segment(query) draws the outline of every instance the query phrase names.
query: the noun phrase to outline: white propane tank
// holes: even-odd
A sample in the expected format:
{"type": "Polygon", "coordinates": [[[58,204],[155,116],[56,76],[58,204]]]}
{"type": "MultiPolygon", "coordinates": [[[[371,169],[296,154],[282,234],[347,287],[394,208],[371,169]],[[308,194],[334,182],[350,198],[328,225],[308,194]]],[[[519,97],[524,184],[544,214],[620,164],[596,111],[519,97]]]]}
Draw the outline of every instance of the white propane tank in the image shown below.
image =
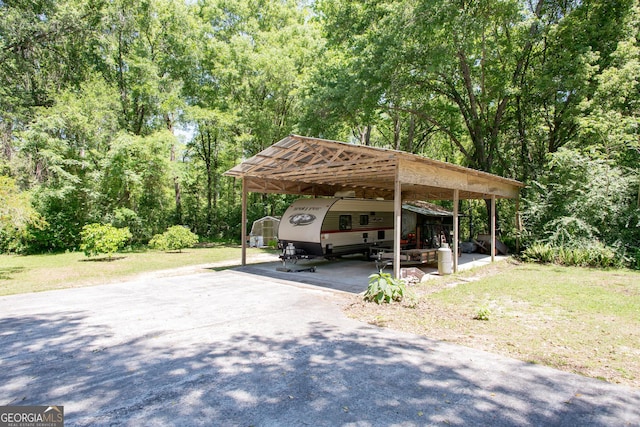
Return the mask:
{"type": "Polygon", "coordinates": [[[293,256],[296,254],[296,250],[294,245],[292,244],[294,243],[288,243],[287,247],[285,249],[285,255],[289,256],[293,256]]]}
{"type": "Polygon", "coordinates": [[[443,245],[438,251],[438,274],[443,275],[452,274],[452,252],[450,248],[449,248],[447,244],[443,244],[443,245]]]}

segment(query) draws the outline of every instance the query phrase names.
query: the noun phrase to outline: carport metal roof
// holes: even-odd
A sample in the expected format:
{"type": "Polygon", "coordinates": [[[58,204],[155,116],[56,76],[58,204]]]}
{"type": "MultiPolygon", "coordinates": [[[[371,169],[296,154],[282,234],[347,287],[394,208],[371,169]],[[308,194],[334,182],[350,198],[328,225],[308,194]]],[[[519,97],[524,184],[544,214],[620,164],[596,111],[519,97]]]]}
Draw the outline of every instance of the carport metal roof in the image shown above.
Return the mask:
{"type": "MultiPolygon", "coordinates": [[[[491,199],[492,213],[495,213],[495,202],[497,198],[519,198],[519,189],[525,185],[517,181],[404,152],[295,135],[290,135],[226,172],[225,175],[242,179],[243,185],[242,203],[243,221],[246,225],[246,192],[333,196],[338,192],[349,191],[359,198],[381,198],[394,200],[394,275],[399,278],[401,218],[402,201],[421,200],[454,200],[454,218],[458,217],[458,199],[491,199]]],[[[242,227],[242,265],[246,264],[246,227],[242,227]]],[[[495,214],[491,219],[492,250],[495,254],[495,214]]],[[[453,270],[457,271],[457,245],[453,245],[453,270]]],[[[458,240],[457,220],[454,219],[454,241],[458,240]]]]}
{"type": "Polygon", "coordinates": [[[424,216],[431,217],[449,217],[453,216],[453,212],[436,205],[423,201],[411,201],[413,202],[403,203],[402,205],[402,209],[408,211],[416,213],[424,216]]]}
{"type": "Polygon", "coordinates": [[[523,184],[517,181],[404,152],[295,135],[290,135],[226,172],[225,175],[244,179],[246,190],[251,192],[327,196],[331,196],[340,191],[354,191],[356,197],[393,199],[396,180],[400,182],[403,200],[452,200],[457,189],[460,199],[516,198],[523,184]]]}

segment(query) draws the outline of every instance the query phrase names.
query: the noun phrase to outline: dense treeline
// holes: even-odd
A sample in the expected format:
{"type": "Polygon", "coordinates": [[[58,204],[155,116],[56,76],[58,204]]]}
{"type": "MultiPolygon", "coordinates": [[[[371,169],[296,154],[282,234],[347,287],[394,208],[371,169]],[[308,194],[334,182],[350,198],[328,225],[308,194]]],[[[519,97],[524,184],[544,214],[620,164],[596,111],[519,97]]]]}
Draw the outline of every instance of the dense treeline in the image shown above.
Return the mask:
{"type": "MultiPolygon", "coordinates": [[[[129,227],[136,242],[144,243],[173,224],[186,224],[198,235],[212,239],[237,239],[240,234],[239,184],[221,173],[292,132],[408,151],[521,180],[529,185],[524,192],[524,241],[566,246],[605,246],[630,261],[640,260],[640,181],[637,174],[640,161],[640,5],[638,0],[369,0],[365,1],[209,0],[114,0],[0,1],[0,251],[33,252],[77,249],[83,225],[97,222],[129,227]]],[[[249,218],[281,214],[290,198],[251,194],[249,218]]],[[[505,241],[513,234],[513,203],[499,203],[505,241]]],[[[481,203],[465,203],[463,209],[477,219],[476,232],[483,228],[486,207],[481,203]]]]}

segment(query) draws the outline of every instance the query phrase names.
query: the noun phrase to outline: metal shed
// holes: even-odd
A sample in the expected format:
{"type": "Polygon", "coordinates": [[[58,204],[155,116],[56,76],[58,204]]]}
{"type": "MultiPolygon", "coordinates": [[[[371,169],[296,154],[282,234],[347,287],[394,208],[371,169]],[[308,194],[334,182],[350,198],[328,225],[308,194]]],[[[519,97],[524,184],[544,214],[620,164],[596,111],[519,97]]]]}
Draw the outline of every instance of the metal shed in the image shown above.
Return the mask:
{"type": "MultiPolygon", "coordinates": [[[[290,135],[229,170],[224,175],[242,179],[243,189],[242,205],[243,215],[243,224],[246,224],[246,192],[333,196],[338,192],[351,191],[358,198],[381,198],[394,201],[395,228],[394,235],[394,275],[399,278],[400,258],[401,209],[403,201],[418,200],[454,200],[454,241],[458,241],[458,200],[463,199],[490,199],[495,213],[495,201],[499,198],[519,199],[519,191],[524,185],[518,181],[405,152],[296,135],[290,135]]],[[[246,265],[246,227],[242,227],[242,264],[246,265]]],[[[453,245],[453,269],[457,271],[457,245],[453,245]]],[[[495,246],[495,215],[492,215],[492,241],[495,246]]]]}
{"type": "Polygon", "coordinates": [[[280,219],[272,216],[265,216],[253,222],[250,234],[252,242],[251,246],[256,246],[258,247],[267,245],[272,241],[277,240],[277,235],[280,219]]]}

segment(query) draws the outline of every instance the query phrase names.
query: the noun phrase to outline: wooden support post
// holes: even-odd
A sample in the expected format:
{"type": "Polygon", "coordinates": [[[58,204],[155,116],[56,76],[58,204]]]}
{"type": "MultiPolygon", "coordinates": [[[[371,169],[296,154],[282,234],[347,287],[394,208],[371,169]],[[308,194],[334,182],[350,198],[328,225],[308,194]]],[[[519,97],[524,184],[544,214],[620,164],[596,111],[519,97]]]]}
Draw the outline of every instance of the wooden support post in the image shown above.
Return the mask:
{"type": "Polygon", "coordinates": [[[398,175],[398,170],[396,170],[394,189],[394,259],[393,263],[394,271],[394,278],[399,279],[400,277],[400,255],[401,245],[400,245],[402,229],[402,195],[401,184],[398,175]]]}
{"type": "Polygon", "coordinates": [[[244,266],[246,265],[246,249],[247,251],[246,245],[247,231],[246,233],[247,215],[247,199],[246,182],[246,178],[243,177],[242,182],[242,207],[241,230],[241,238],[242,242],[241,257],[241,265],[244,266]]]}
{"type": "Polygon", "coordinates": [[[519,254],[520,252],[520,237],[522,230],[521,218],[520,214],[520,210],[519,195],[516,199],[515,204],[516,204],[515,208],[516,231],[516,243],[515,241],[516,249],[516,253],[519,254]]]}
{"type": "Polygon", "coordinates": [[[459,239],[459,223],[458,219],[459,215],[459,190],[455,188],[453,196],[453,240],[452,245],[453,267],[453,271],[455,274],[458,270],[458,265],[459,247],[458,243],[459,239]]]}
{"type": "Polygon", "coordinates": [[[496,196],[492,194],[491,201],[491,243],[490,247],[491,255],[491,262],[495,262],[496,238],[496,196]]]}

